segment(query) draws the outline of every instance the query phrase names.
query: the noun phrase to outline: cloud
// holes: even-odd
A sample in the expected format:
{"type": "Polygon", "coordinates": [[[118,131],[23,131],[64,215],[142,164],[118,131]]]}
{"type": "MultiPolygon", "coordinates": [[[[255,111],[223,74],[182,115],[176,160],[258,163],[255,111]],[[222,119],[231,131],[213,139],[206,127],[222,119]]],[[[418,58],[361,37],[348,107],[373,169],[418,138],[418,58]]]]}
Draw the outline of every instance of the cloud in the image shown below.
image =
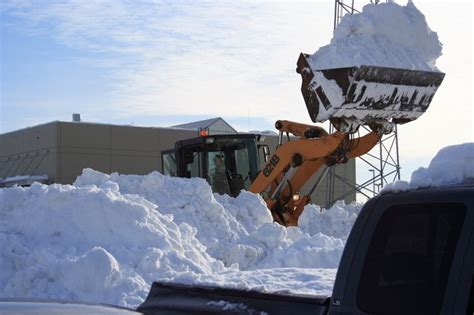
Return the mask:
{"type": "Polygon", "coordinates": [[[112,101],[110,106],[104,108],[104,112],[120,117],[132,115],[194,115],[211,114],[219,116],[246,116],[251,108],[252,115],[274,119],[283,117],[308,120],[305,106],[299,91],[301,78],[294,71],[299,52],[314,52],[319,45],[326,44],[330,37],[332,21],[331,4],[321,3],[242,2],[238,1],[203,2],[189,1],[129,1],[123,0],[95,1],[69,0],[53,2],[16,2],[7,1],[3,11],[17,19],[24,30],[46,34],[62,44],[82,51],[95,52],[94,56],[82,61],[107,70],[107,89],[103,91],[112,101]],[[326,28],[322,31],[320,18],[327,20],[326,28]]]}

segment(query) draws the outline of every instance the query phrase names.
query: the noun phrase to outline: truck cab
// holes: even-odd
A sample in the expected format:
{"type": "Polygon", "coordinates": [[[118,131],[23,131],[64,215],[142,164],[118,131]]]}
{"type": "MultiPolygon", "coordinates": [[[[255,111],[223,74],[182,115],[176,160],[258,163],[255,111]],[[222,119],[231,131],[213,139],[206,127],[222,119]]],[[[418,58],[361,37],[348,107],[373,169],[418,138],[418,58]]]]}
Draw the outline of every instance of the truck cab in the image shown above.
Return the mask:
{"type": "Polygon", "coordinates": [[[473,314],[474,273],[474,185],[470,184],[422,188],[405,191],[384,193],[366,203],[351,231],[340,262],[331,300],[330,314],[364,314],[379,313],[402,314],[473,314]]]}
{"type": "Polygon", "coordinates": [[[212,188],[214,192],[227,195],[236,196],[243,189],[248,189],[258,173],[260,164],[259,148],[263,148],[265,158],[268,154],[268,146],[259,144],[258,143],[260,136],[255,134],[226,134],[224,135],[209,135],[178,141],[175,144],[175,148],[170,150],[162,151],[162,174],[167,175],[187,178],[196,177],[200,177],[206,179],[212,188]]]}

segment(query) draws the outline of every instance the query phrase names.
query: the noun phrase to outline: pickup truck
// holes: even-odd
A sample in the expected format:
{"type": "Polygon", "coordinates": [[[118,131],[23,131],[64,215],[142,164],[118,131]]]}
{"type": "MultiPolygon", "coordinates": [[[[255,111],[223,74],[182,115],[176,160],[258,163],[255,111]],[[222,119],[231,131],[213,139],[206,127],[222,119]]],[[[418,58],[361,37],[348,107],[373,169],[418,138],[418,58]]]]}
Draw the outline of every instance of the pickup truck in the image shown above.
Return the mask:
{"type": "Polygon", "coordinates": [[[154,282],[146,300],[136,310],[148,315],[159,314],[220,314],[224,313],[259,314],[426,314],[474,314],[474,186],[473,182],[461,185],[425,188],[399,192],[386,192],[368,201],[361,211],[348,238],[340,263],[331,297],[321,296],[284,295],[232,289],[201,287],[154,282]]]}

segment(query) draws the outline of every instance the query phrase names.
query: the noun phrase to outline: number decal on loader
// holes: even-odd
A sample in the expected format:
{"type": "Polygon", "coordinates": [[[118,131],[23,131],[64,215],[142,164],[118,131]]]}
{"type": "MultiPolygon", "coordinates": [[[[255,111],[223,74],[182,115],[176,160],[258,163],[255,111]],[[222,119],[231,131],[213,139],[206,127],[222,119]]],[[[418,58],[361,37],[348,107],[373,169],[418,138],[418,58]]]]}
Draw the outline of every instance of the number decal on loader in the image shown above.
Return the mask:
{"type": "Polygon", "coordinates": [[[272,172],[274,168],[278,163],[280,160],[280,159],[276,154],[272,156],[272,157],[268,163],[263,170],[263,173],[265,177],[269,177],[272,172]]]}

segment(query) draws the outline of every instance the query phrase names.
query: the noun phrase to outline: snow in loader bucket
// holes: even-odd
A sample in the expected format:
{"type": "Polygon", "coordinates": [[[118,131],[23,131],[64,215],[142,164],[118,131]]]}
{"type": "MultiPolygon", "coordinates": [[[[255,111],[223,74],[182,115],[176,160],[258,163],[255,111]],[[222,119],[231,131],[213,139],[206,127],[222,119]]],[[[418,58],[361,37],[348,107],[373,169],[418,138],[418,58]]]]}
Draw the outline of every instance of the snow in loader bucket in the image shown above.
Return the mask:
{"type": "Polygon", "coordinates": [[[421,71],[373,66],[364,66],[317,70],[311,68],[307,60],[309,55],[301,54],[297,63],[297,71],[302,77],[302,85],[301,90],[310,116],[313,122],[323,122],[329,120],[339,130],[344,132],[355,131],[359,125],[368,125],[375,129],[390,132],[394,124],[405,123],[416,119],[426,111],[443,79],[445,74],[440,72],[421,71]]]}

